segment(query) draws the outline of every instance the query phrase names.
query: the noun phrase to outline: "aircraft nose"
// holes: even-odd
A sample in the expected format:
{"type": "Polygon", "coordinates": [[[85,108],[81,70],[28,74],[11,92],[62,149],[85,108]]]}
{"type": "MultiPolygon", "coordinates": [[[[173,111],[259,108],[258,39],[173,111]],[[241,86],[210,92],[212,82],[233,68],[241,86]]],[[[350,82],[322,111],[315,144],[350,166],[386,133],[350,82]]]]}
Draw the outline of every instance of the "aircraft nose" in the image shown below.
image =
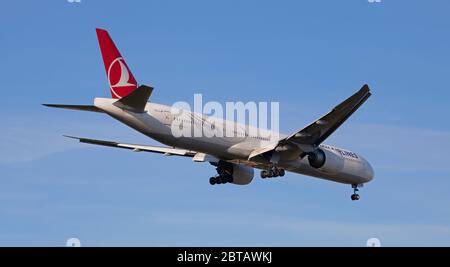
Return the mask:
{"type": "Polygon", "coordinates": [[[367,182],[371,181],[374,177],[374,172],[373,168],[370,163],[366,161],[366,168],[365,177],[367,180],[367,182]]]}

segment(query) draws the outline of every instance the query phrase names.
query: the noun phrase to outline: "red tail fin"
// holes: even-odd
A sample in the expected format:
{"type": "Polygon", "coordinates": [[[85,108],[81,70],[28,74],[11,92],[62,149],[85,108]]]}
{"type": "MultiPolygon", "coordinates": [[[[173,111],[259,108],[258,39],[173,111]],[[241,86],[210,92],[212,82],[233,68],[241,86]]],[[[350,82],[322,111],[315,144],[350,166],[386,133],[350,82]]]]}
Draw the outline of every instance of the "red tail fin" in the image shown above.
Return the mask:
{"type": "Polygon", "coordinates": [[[98,39],[99,43],[110,88],[111,92],[113,98],[120,98],[124,97],[135,90],[138,86],[136,81],[125,61],[122,57],[120,53],[106,30],[100,29],[96,29],[98,39]]]}

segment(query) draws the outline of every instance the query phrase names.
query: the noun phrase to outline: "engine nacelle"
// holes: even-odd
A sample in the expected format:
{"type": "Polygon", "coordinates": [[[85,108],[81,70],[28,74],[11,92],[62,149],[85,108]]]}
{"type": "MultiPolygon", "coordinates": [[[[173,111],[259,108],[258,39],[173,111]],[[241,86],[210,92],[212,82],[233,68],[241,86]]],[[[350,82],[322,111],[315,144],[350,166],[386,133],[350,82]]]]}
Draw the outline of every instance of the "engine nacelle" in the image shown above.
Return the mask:
{"type": "Polygon", "coordinates": [[[340,172],[343,168],[345,160],[341,154],[334,151],[324,150],[320,148],[308,154],[308,161],[311,167],[327,173],[336,173],[340,172]]]}
{"type": "Polygon", "coordinates": [[[254,168],[243,165],[232,164],[233,171],[232,172],[233,179],[232,183],[234,184],[241,185],[245,185],[249,184],[253,180],[254,174],[254,168]]]}

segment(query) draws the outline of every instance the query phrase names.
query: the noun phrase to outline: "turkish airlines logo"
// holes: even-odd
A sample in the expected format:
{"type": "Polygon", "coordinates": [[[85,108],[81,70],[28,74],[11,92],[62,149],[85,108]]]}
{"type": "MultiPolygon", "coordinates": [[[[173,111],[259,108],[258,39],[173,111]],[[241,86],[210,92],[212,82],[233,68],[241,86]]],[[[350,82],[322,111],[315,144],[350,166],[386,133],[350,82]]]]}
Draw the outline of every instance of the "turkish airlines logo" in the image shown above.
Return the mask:
{"type": "Polygon", "coordinates": [[[137,84],[134,78],[131,74],[123,58],[118,56],[110,65],[108,71],[108,79],[111,90],[116,97],[120,98],[126,95],[132,91],[137,88],[137,84]]]}

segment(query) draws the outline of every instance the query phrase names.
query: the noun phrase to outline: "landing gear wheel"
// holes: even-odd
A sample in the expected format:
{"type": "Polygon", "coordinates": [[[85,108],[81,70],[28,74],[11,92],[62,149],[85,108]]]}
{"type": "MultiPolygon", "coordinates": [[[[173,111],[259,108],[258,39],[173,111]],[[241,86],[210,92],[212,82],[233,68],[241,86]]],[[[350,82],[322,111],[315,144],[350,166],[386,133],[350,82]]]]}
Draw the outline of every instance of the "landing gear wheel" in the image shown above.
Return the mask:
{"type": "Polygon", "coordinates": [[[279,175],[279,171],[276,167],[272,172],[273,172],[273,177],[278,177],[279,175]]]}
{"type": "Polygon", "coordinates": [[[210,163],[214,166],[216,166],[217,175],[213,177],[210,178],[209,181],[211,185],[220,184],[233,183],[233,164],[221,161],[220,161],[217,163],[210,163]]]}
{"type": "Polygon", "coordinates": [[[262,170],[264,171],[261,171],[260,175],[262,179],[264,179],[268,177],[268,174],[266,170],[262,170]]]}
{"type": "Polygon", "coordinates": [[[353,194],[351,196],[352,201],[359,200],[360,198],[360,196],[356,193],[359,191],[358,187],[360,186],[357,184],[352,184],[353,194]]]}
{"type": "Polygon", "coordinates": [[[276,167],[271,167],[271,168],[266,170],[262,170],[260,174],[263,179],[267,178],[280,177],[284,176],[285,175],[285,171],[284,169],[280,169],[276,167]]]}

